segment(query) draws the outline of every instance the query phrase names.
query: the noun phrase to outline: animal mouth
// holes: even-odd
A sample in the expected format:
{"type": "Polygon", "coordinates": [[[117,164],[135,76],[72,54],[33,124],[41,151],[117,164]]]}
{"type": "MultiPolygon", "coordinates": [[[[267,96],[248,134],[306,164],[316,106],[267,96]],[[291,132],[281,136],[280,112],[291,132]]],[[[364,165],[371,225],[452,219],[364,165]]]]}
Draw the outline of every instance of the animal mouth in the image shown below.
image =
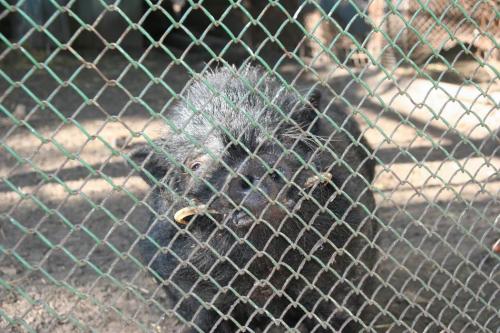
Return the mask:
{"type": "Polygon", "coordinates": [[[247,226],[251,225],[254,221],[254,219],[243,211],[235,211],[230,217],[228,220],[234,225],[239,228],[247,227],[247,226]]]}
{"type": "Polygon", "coordinates": [[[241,210],[234,211],[233,213],[222,214],[216,210],[210,209],[205,205],[200,205],[193,207],[185,207],[175,212],[174,216],[174,220],[179,224],[186,225],[190,223],[193,218],[197,215],[203,215],[210,214],[214,217],[216,216],[221,217],[221,221],[226,221],[230,223],[239,228],[247,227],[254,222],[254,219],[243,211],[241,210]]]}

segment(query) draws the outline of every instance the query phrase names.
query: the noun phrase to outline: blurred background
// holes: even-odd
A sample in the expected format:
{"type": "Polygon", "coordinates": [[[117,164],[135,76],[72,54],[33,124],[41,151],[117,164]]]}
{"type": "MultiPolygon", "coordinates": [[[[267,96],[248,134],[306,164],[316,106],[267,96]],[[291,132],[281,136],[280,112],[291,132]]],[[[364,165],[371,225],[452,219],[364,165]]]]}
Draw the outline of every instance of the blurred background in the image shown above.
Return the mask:
{"type": "Polygon", "coordinates": [[[273,72],[298,90],[315,86],[323,91],[324,104],[344,103],[360,123],[378,163],[373,189],[377,200],[376,214],[385,225],[376,239],[385,255],[377,262],[377,273],[387,282],[376,291],[376,313],[370,326],[377,332],[497,332],[500,326],[499,257],[490,248],[500,236],[499,63],[500,15],[498,1],[326,0],[241,1],[133,0],[0,0],[0,330],[8,332],[71,332],[75,331],[174,332],[181,328],[161,304],[163,295],[138,260],[136,245],[146,226],[148,186],[124,163],[124,156],[138,143],[157,138],[165,128],[169,114],[188,82],[198,74],[218,66],[239,65],[251,62],[273,72]]]}

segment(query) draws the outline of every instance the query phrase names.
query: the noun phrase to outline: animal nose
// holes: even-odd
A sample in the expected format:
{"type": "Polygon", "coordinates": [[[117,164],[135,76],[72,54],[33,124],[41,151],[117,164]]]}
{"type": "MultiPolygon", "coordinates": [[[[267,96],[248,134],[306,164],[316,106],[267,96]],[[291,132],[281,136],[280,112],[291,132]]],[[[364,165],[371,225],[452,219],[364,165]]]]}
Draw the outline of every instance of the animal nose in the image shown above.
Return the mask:
{"type": "Polygon", "coordinates": [[[245,192],[252,190],[252,186],[253,188],[256,184],[256,179],[254,176],[250,175],[246,175],[237,179],[237,186],[239,186],[239,190],[245,192]]]}
{"type": "Polygon", "coordinates": [[[251,175],[243,175],[240,177],[236,178],[230,183],[229,190],[229,195],[234,202],[239,205],[243,205],[252,211],[258,212],[260,210],[265,206],[266,202],[265,196],[260,192],[265,190],[265,185],[263,188],[263,184],[259,183],[259,178],[255,176],[251,175]]]}
{"type": "Polygon", "coordinates": [[[229,194],[233,200],[234,200],[239,204],[248,193],[254,191],[258,191],[256,188],[258,180],[255,176],[249,175],[242,176],[235,178],[230,182],[229,187],[229,194]]]}

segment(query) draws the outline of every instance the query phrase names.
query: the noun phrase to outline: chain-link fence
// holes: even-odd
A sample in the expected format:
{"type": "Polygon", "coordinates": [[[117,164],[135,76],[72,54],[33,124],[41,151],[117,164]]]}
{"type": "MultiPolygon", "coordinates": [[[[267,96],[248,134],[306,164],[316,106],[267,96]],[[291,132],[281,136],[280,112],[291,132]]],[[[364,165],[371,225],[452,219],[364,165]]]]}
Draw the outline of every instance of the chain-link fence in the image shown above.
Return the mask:
{"type": "Polygon", "coordinates": [[[139,0],[0,0],[0,332],[237,332],[498,332],[500,327],[499,133],[500,109],[499,59],[500,14],[498,1],[324,0],[245,1],[139,0]]]}

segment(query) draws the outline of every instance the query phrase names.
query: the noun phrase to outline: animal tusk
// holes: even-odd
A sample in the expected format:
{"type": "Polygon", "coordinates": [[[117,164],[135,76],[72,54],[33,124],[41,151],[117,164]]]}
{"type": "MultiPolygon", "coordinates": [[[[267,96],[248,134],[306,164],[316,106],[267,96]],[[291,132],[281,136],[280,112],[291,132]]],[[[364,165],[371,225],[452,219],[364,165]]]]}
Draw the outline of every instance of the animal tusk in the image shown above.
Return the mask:
{"type": "Polygon", "coordinates": [[[492,247],[493,252],[499,254],[500,254],[500,239],[498,239],[492,247]]]}
{"type": "Polygon", "coordinates": [[[185,225],[189,222],[185,220],[187,217],[208,212],[209,213],[216,213],[216,211],[212,210],[207,210],[207,206],[205,205],[198,205],[200,206],[190,207],[185,207],[177,211],[174,215],[174,219],[177,223],[185,225]]]}
{"type": "Polygon", "coordinates": [[[326,183],[332,180],[332,174],[328,172],[322,172],[324,173],[320,173],[319,176],[315,175],[308,178],[305,183],[304,186],[305,188],[309,188],[315,185],[316,184],[322,183],[326,183]]]}

